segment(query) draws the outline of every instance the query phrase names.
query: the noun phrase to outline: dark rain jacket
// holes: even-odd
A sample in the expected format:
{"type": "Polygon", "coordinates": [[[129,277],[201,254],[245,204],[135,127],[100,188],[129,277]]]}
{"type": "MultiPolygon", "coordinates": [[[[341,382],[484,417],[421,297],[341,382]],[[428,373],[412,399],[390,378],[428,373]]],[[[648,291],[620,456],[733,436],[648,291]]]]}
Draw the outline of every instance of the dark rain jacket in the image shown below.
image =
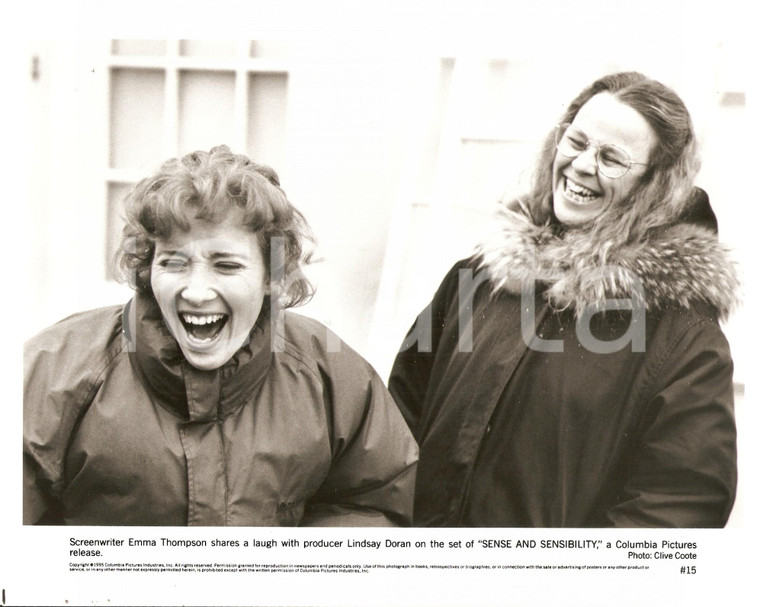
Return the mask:
{"type": "Polygon", "coordinates": [[[262,323],[252,332],[251,341],[220,369],[202,372],[188,365],[163,323],[155,300],[139,294],[129,304],[78,314],[56,324],[28,342],[25,349],[24,438],[24,522],[85,525],[292,525],[347,526],[403,525],[410,523],[417,447],[383,383],[368,363],[319,323],[289,312],[283,313],[272,338],[271,323],[262,323]]]}
{"type": "Polygon", "coordinates": [[[417,318],[395,362],[388,385],[420,445],[414,521],[419,526],[582,527],[708,527],[725,525],[737,490],[736,433],[733,411],[732,358],[717,318],[732,308],[737,287],[735,270],[712,230],[687,222],[659,229],[634,249],[622,244],[608,248],[608,270],[599,273],[594,243],[588,247],[583,233],[558,234],[550,225],[536,225],[525,208],[503,210],[496,236],[480,247],[475,257],[457,263],[444,279],[428,308],[417,318]]]}

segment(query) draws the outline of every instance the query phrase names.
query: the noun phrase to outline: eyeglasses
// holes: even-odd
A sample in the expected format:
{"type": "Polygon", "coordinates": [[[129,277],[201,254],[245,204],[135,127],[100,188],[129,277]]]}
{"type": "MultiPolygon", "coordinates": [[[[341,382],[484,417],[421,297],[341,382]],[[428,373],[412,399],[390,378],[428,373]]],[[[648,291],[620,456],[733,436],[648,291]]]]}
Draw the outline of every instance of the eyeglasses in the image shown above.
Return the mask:
{"type": "Polygon", "coordinates": [[[620,178],[628,172],[632,166],[637,164],[646,166],[646,163],[634,162],[626,151],[612,144],[600,144],[590,139],[578,128],[568,123],[564,123],[557,126],[555,134],[555,144],[558,151],[564,156],[570,158],[576,158],[592,144],[596,146],[595,160],[599,171],[605,176],[612,179],[620,178]]]}

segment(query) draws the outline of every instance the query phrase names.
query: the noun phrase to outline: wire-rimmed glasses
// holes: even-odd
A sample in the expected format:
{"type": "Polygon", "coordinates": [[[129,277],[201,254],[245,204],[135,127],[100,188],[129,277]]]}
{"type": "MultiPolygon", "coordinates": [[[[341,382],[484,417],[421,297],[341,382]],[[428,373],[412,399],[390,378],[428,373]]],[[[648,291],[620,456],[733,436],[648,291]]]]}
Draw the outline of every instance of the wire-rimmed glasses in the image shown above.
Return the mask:
{"type": "Polygon", "coordinates": [[[620,178],[628,172],[633,165],[646,165],[646,163],[634,162],[626,151],[612,144],[602,144],[588,138],[583,131],[569,123],[564,123],[557,126],[555,134],[555,142],[557,150],[564,156],[570,158],[576,158],[592,144],[596,147],[595,159],[599,171],[605,176],[612,179],[620,178]]]}

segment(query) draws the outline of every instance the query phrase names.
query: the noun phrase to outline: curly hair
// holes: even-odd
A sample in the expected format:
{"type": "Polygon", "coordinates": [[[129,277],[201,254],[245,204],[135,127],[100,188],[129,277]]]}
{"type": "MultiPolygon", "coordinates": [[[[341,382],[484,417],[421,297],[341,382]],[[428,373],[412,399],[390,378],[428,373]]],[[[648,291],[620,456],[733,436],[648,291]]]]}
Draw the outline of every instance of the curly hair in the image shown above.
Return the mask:
{"type": "MultiPolygon", "coordinates": [[[[636,110],[647,122],[655,133],[657,142],[650,158],[649,165],[641,179],[628,198],[616,205],[608,205],[592,224],[586,228],[603,237],[607,231],[617,233],[616,240],[631,241],[642,239],[650,229],[676,221],[685,209],[693,193],[694,180],[700,165],[695,133],[689,112],[680,97],[668,87],[637,72],[621,72],[604,76],[585,88],[570,104],[559,123],[572,123],[582,106],[594,96],[603,93],[611,94],[619,101],[636,110]]],[[[525,201],[540,220],[551,221],[553,217],[552,168],[557,151],[554,143],[555,133],[555,128],[546,137],[537,163],[532,190],[525,201]]]]}
{"type": "Polygon", "coordinates": [[[116,254],[117,277],[142,293],[151,294],[151,271],[156,241],[169,238],[175,229],[190,230],[192,218],[220,223],[234,209],[242,210],[242,224],[256,234],[270,279],[287,277],[277,298],[282,307],[290,307],[306,303],[313,294],[313,288],[300,269],[311,261],[314,239],[306,219],[290,202],[281,188],[277,174],[271,167],[255,163],[243,155],[233,154],[226,145],[213,147],[209,152],[197,151],[164,162],[155,174],[141,180],[132,189],[125,199],[126,224],[123,230],[120,250],[116,254]]]}

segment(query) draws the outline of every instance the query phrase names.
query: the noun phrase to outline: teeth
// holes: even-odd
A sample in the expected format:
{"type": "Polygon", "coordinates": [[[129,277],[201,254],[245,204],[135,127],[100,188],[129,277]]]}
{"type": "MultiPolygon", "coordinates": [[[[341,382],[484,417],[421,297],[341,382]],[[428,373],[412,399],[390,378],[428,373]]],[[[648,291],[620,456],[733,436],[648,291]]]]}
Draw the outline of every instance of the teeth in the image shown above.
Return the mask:
{"type": "Polygon", "coordinates": [[[182,314],[183,320],[189,324],[198,325],[204,325],[213,323],[218,321],[223,318],[224,315],[220,314],[208,315],[204,316],[200,316],[188,314],[182,314]]]}
{"type": "Polygon", "coordinates": [[[595,196],[596,194],[595,192],[567,178],[567,188],[572,191],[582,196],[595,196]]]}
{"type": "Polygon", "coordinates": [[[592,200],[598,196],[596,192],[577,183],[566,177],[566,187],[565,191],[569,196],[569,197],[578,202],[584,203],[592,200]]]}

